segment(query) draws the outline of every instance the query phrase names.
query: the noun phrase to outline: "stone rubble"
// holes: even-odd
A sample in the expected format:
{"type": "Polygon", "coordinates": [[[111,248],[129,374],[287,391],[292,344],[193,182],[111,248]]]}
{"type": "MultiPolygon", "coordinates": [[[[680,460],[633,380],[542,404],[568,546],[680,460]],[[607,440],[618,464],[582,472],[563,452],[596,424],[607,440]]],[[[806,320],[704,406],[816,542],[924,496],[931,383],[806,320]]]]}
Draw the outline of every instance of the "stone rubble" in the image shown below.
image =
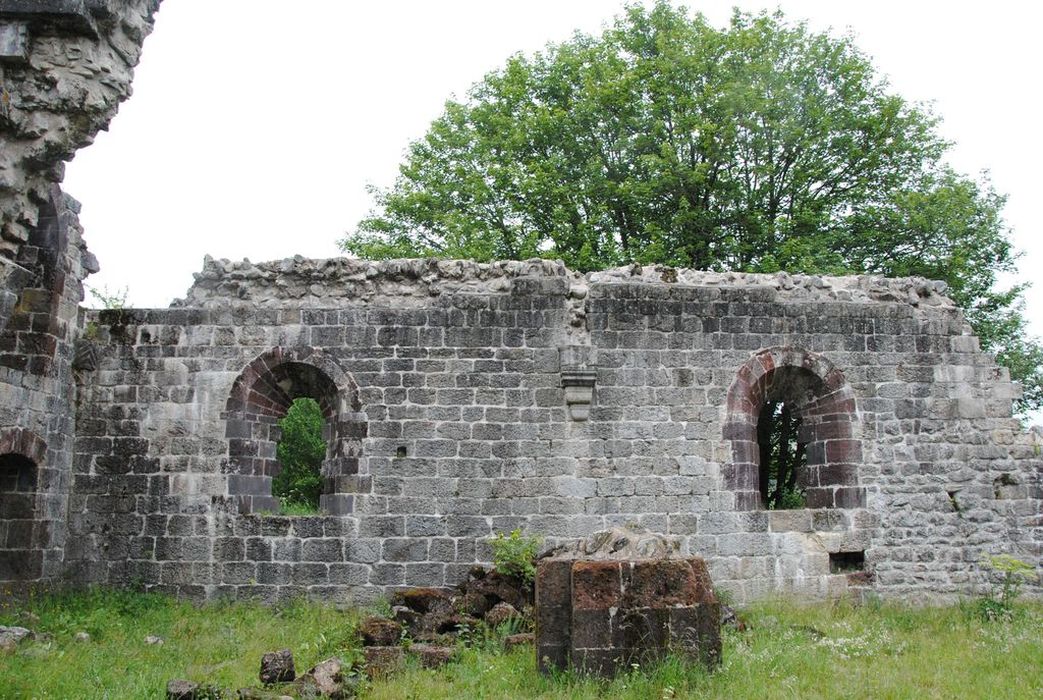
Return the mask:
{"type": "Polygon", "coordinates": [[[32,639],[32,632],[27,628],[15,626],[0,626],[0,652],[12,652],[23,642],[32,639]]]}
{"type": "Polygon", "coordinates": [[[269,685],[293,681],[296,676],[294,661],[291,650],[286,649],[265,653],[261,659],[259,675],[260,682],[264,685],[269,685]]]}

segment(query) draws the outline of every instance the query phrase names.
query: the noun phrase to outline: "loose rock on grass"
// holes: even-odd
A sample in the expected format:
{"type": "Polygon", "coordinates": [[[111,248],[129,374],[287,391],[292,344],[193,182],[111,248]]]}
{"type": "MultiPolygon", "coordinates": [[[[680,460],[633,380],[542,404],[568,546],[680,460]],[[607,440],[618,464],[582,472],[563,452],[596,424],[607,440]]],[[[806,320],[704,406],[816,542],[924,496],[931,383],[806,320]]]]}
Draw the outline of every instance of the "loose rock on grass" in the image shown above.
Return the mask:
{"type": "Polygon", "coordinates": [[[7,652],[13,652],[18,645],[32,636],[31,630],[23,627],[10,627],[0,626],[0,651],[7,652]]]}
{"type": "Polygon", "coordinates": [[[292,653],[288,648],[267,653],[262,657],[259,675],[260,682],[265,685],[271,685],[277,683],[289,682],[294,680],[296,675],[292,653]]]}

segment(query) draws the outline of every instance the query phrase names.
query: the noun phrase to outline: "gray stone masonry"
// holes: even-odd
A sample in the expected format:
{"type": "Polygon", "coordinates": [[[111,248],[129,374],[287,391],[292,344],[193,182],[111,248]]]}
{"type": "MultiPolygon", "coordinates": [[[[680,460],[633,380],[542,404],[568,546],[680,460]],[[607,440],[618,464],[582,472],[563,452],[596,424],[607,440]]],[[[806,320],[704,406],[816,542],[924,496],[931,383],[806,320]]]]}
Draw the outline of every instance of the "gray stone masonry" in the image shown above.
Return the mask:
{"type": "Polygon", "coordinates": [[[91,331],[81,323],[82,280],[98,269],[96,259],[85,249],[78,220],[79,205],[59,190],[65,162],[107,125],[130,92],[131,73],[160,2],[153,0],[0,0],[0,583],[2,594],[39,582],[62,581],[69,526],[69,493],[73,479],[74,408],[77,376],[95,365],[89,347],[75,341],[91,331]]]}
{"type": "Polygon", "coordinates": [[[0,0],[0,582],[4,591],[38,583],[137,585],[202,599],[223,596],[281,599],[302,594],[348,603],[369,600],[399,586],[455,584],[475,562],[489,561],[492,534],[519,528],[557,543],[628,522],[679,537],[685,554],[705,558],[714,582],[742,601],[781,591],[819,598],[851,592],[936,601],[977,592],[989,584],[980,558],[1005,551],[1041,567],[1041,435],[1023,433],[1009,411],[1018,389],[979,345],[940,284],[919,280],[736,275],[637,266],[581,275],[553,262],[287,260],[261,264],[208,259],[185,299],[169,309],[81,312],[82,280],[98,266],[83,245],[76,203],[58,190],[65,162],[107,124],[129,92],[132,74],[159,0],[0,0]],[[279,418],[299,395],[317,399],[327,422],[321,516],[272,517],[279,418]],[[798,476],[809,507],[772,513],[761,508],[757,421],[761,406],[780,399],[799,404],[809,464],[798,476]]]}
{"type": "Polygon", "coordinates": [[[98,132],[106,128],[123,100],[129,96],[133,69],[139,59],[144,39],[151,31],[160,0],[0,0],[0,257],[6,261],[0,264],[0,331],[8,324],[8,296],[20,294],[25,281],[4,271],[8,261],[16,262],[25,255],[20,250],[39,228],[53,198],[52,189],[64,178],[64,165],[79,149],[91,143],[98,132]]]}
{"type": "Polygon", "coordinates": [[[176,308],[91,312],[97,369],[82,371],[63,573],[72,582],[143,586],[195,597],[256,597],[273,601],[304,594],[345,603],[368,601],[397,587],[454,585],[474,563],[489,561],[491,535],[519,528],[555,543],[630,523],[679,537],[685,555],[704,557],[714,582],[741,602],[779,592],[817,598],[868,592],[914,600],[944,600],[981,591],[989,579],[979,562],[985,554],[1008,552],[1040,567],[1042,538],[1040,440],[1021,431],[1010,410],[1018,389],[979,345],[940,284],[919,280],[732,275],[641,266],[581,275],[550,261],[509,262],[294,260],[257,265],[208,259],[194,286],[176,308]],[[801,476],[810,507],[788,512],[760,508],[754,424],[761,405],[789,384],[805,387],[809,467],[801,476]],[[316,397],[327,416],[324,515],[309,517],[270,516],[278,419],[294,397],[316,397]]]}
{"type": "Polygon", "coordinates": [[[54,186],[37,228],[20,251],[19,263],[27,278],[0,336],[0,580],[19,584],[61,576],[68,521],[68,494],[72,480],[75,380],[73,369],[74,339],[81,333],[79,304],[83,298],[81,281],[97,263],[84,246],[77,217],[78,204],[54,186]]]}

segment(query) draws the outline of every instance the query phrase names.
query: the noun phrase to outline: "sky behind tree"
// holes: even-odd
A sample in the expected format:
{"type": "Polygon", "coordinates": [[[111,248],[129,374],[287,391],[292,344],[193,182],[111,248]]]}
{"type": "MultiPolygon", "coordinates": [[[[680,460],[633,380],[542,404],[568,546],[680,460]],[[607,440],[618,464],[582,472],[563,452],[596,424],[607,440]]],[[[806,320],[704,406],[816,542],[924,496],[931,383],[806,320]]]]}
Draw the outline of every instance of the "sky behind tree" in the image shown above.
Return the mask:
{"type": "MultiPolygon", "coordinates": [[[[93,146],[81,152],[69,167],[65,190],[82,201],[87,242],[102,262],[102,272],[88,280],[94,287],[127,288],[134,306],[165,306],[188,288],[205,255],[259,261],[291,256],[328,257],[340,254],[335,242],[373,206],[365,185],[390,186],[409,140],[421,138],[449,95],[463,97],[470,86],[516,51],[532,52],[566,39],[576,30],[597,34],[623,8],[619,0],[530,0],[524,3],[471,0],[348,2],[337,0],[299,0],[291,6],[274,0],[165,0],[136,75],[135,94],[93,146]]],[[[1043,334],[1043,217],[1035,200],[1043,146],[1036,136],[1038,103],[1034,90],[1040,65],[1035,34],[1043,19],[1043,6],[1009,0],[986,3],[938,2],[782,0],[778,6],[790,20],[806,19],[814,30],[850,31],[897,93],[910,100],[931,102],[944,121],[940,132],[956,144],[949,162],[965,174],[988,169],[997,190],[1009,194],[1006,217],[1022,252],[1021,279],[1042,279],[1028,294],[1027,315],[1036,334],[1043,334]]],[[[717,25],[726,23],[734,4],[746,11],[773,10],[777,5],[736,0],[691,3],[717,25]]]]}

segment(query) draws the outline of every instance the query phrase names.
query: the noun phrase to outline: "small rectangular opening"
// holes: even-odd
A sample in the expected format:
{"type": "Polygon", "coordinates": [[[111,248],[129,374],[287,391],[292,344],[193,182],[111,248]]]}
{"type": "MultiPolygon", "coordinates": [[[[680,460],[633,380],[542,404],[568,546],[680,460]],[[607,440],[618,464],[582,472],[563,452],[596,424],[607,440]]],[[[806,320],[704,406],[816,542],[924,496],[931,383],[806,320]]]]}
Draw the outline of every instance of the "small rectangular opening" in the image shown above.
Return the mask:
{"type": "Polygon", "coordinates": [[[829,563],[831,573],[847,573],[865,571],[865,555],[864,551],[854,551],[852,552],[837,552],[829,554],[829,563]]]}

